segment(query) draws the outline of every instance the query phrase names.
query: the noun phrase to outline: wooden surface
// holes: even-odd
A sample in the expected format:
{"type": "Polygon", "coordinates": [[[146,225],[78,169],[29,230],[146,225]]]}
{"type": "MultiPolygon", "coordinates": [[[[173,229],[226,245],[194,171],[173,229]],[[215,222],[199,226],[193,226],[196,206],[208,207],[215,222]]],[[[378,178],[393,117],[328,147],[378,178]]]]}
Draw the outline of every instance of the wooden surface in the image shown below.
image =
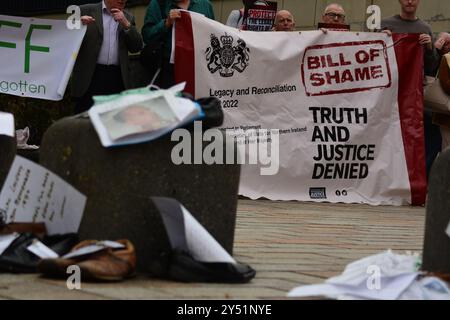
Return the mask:
{"type": "Polygon", "coordinates": [[[319,283],[332,276],[340,274],[348,263],[367,256],[381,252],[390,248],[399,253],[407,251],[422,252],[425,208],[421,207],[376,207],[364,205],[326,204],[239,200],[234,256],[238,261],[249,264],[257,271],[257,276],[250,283],[234,285],[224,284],[182,283],[152,279],[142,275],[124,282],[111,284],[82,283],[82,290],[68,290],[65,281],[50,280],[41,278],[37,275],[22,275],[0,274],[0,298],[5,299],[276,299],[285,298],[288,291],[299,285],[319,283]]]}

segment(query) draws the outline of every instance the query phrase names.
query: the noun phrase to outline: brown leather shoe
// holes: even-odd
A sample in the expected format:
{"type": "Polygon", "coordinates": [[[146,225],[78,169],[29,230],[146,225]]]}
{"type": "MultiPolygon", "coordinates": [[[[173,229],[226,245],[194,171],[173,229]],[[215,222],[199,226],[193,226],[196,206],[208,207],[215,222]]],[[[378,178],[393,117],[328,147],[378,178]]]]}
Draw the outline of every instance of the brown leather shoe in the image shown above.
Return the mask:
{"type": "Polygon", "coordinates": [[[31,233],[35,235],[40,238],[44,237],[47,233],[45,223],[11,223],[3,225],[0,229],[0,235],[10,234],[15,232],[20,233],[31,233]]]}
{"type": "MultiPolygon", "coordinates": [[[[130,241],[124,239],[120,240],[116,240],[116,242],[123,244],[126,248],[114,249],[108,247],[100,251],[67,259],[63,258],[51,259],[42,259],[38,265],[38,271],[47,276],[64,278],[68,278],[67,268],[72,265],[76,265],[80,268],[82,281],[89,280],[112,281],[119,281],[134,276],[136,264],[136,257],[134,247],[130,241]]],[[[81,242],[72,249],[71,252],[90,245],[97,244],[97,240],[89,240],[81,242]]]]}

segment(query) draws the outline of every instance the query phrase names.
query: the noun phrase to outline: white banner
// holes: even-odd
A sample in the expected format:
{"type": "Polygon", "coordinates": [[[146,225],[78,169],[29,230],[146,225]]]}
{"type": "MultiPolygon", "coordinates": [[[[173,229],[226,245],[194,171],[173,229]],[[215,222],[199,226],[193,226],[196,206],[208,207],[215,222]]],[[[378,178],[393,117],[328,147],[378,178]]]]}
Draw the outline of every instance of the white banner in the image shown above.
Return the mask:
{"type": "MultiPolygon", "coordinates": [[[[328,201],[333,202],[402,205],[411,203],[411,188],[400,122],[398,95],[399,72],[392,38],[380,33],[329,32],[325,34],[320,31],[294,32],[242,32],[197,15],[191,15],[195,72],[193,79],[196,97],[214,96],[220,99],[225,113],[224,129],[234,130],[265,129],[279,129],[280,157],[278,173],[269,177],[261,175],[261,165],[249,165],[248,159],[242,169],[240,193],[253,199],[264,197],[274,200],[328,201]]],[[[189,33],[183,34],[180,28],[188,29],[185,25],[177,27],[177,41],[185,47],[189,33]]]]}
{"type": "Polygon", "coordinates": [[[10,94],[25,97],[29,97],[52,100],[58,100],[62,99],[86,30],[86,26],[71,30],[67,28],[65,20],[55,20],[17,17],[0,15],[0,93],[10,94]]]}

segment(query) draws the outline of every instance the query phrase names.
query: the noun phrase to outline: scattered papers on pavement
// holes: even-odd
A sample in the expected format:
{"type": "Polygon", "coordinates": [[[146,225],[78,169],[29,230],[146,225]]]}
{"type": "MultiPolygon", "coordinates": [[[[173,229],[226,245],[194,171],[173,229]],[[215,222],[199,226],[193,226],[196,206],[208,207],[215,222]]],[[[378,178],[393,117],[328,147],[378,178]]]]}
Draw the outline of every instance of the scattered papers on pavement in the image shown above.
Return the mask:
{"type": "Polygon", "coordinates": [[[403,255],[395,254],[390,250],[379,254],[367,257],[349,264],[341,275],[326,280],[324,284],[296,287],[288,293],[289,297],[325,296],[330,298],[339,299],[373,299],[392,300],[413,298],[414,299],[450,299],[450,295],[447,286],[440,279],[430,277],[422,278],[418,269],[420,263],[418,255],[403,255]]]}

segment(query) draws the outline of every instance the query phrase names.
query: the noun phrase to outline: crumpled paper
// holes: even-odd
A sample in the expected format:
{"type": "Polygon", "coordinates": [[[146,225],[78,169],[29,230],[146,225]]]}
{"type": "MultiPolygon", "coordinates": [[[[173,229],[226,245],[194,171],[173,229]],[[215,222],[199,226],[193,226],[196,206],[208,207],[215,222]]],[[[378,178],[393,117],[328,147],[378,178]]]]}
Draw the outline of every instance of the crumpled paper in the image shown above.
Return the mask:
{"type": "Polygon", "coordinates": [[[344,271],[341,275],[328,279],[322,284],[307,286],[303,286],[292,289],[287,295],[291,297],[324,296],[335,299],[370,299],[393,300],[407,300],[411,299],[420,300],[450,300],[450,292],[445,282],[435,277],[422,277],[419,271],[420,261],[419,256],[410,254],[404,255],[396,254],[389,250],[382,253],[374,255],[358,260],[347,265],[344,271]]]}
{"type": "Polygon", "coordinates": [[[28,141],[30,136],[29,127],[25,127],[27,128],[16,130],[17,149],[28,150],[34,150],[39,149],[39,146],[33,145],[28,145],[28,141]]]}

